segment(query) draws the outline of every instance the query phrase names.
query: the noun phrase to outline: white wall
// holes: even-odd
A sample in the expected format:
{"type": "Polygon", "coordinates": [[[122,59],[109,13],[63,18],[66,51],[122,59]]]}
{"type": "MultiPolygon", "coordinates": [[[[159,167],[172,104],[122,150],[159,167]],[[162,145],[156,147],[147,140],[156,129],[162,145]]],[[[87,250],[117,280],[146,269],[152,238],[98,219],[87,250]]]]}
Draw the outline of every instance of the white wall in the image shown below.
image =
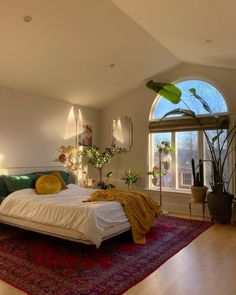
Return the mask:
{"type": "MultiPolygon", "coordinates": [[[[113,179],[110,181],[121,187],[125,187],[121,180],[124,171],[129,168],[141,174],[141,180],[138,186],[143,189],[148,187],[148,177],[146,173],[148,169],[148,125],[149,113],[156,96],[154,92],[149,89],[144,84],[148,81],[143,81],[143,85],[125,96],[121,97],[113,104],[103,110],[102,115],[101,129],[102,131],[101,138],[103,147],[110,145],[110,130],[113,118],[117,116],[127,116],[131,118],[133,122],[133,146],[130,153],[116,156],[106,169],[113,171],[113,179]]],[[[223,94],[227,100],[230,112],[234,115],[236,114],[236,70],[232,70],[194,65],[184,64],[175,68],[170,71],[158,76],[152,77],[153,81],[160,81],[171,82],[185,78],[200,78],[205,79],[215,85],[223,94]]],[[[188,212],[189,195],[185,194],[178,194],[164,194],[164,198],[163,203],[167,210],[182,212],[188,212]]],[[[196,212],[200,213],[200,208],[195,208],[196,212]]]]}
{"type": "MultiPolygon", "coordinates": [[[[58,155],[57,149],[62,145],[75,145],[75,120],[71,115],[72,105],[58,100],[40,96],[27,94],[2,87],[0,89],[0,167],[37,166],[47,164],[55,160],[58,155]]],[[[93,143],[99,144],[98,140],[99,120],[98,111],[86,108],[80,107],[83,119],[93,127],[93,143]]]]}

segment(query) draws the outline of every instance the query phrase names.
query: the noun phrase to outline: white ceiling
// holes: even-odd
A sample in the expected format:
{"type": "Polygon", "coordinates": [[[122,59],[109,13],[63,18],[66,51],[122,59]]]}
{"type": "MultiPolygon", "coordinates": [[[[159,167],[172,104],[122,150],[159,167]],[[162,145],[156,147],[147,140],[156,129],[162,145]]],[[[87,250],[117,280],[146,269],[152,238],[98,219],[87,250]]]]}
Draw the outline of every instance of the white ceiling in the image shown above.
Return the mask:
{"type": "Polygon", "coordinates": [[[111,0],[115,4],[153,37],[161,43],[178,58],[184,62],[205,65],[236,69],[236,0],[143,0],[139,1],[135,0],[111,0]]]}
{"type": "Polygon", "coordinates": [[[100,109],[108,105],[119,96],[135,88],[153,75],[169,69],[183,62],[194,63],[232,68],[236,68],[236,17],[234,17],[236,6],[236,0],[102,0],[0,0],[0,36],[1,40],[0,59],[0,85],[29,93],[44,95],[77,104],[100,109]],[[32,21],[28,23],[23,22],[24,15],[31,15],[32,21]],[[204,40],[211,39],[210,43],[204,40]],[[109,66],[115,64],[114,68],[109,66]]]}

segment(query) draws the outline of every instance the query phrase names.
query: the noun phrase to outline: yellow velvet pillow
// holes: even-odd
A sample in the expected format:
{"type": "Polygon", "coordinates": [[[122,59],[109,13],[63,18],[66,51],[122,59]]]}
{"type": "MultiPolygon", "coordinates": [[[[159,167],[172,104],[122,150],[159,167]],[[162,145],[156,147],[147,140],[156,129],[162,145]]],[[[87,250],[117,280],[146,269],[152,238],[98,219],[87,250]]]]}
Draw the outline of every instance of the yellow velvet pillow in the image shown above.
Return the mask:
{"type": "Polygon", "coordinates": [[[60,180],[61,184],[61,190],[63,190],[68,189],[68,188],[65,182],[60,173],[61,172],[56,171],[54,172],[52,172],[51,175],[55,176],[60,180]]]}
{"type": "Polygon", "coordinates": [[[59,192],[61,188],[61,183],[59,179],[56,176],[52,175],[41,175],[36,182],[35,187],[36,190],[38,194],[43,194],[41,195],[48,194],[53,194],[59,192]]]}
{"type": "Polygon", "coordinates": [[[36,176],[39,177],[43,175],[52,175],[58,178],[61,184],[61,189],[59,190],[64,190],[69,188],[67,186],[59,171],[55,171],[53,172],[49,173],[51,174],[36,173],[36,176]]]}

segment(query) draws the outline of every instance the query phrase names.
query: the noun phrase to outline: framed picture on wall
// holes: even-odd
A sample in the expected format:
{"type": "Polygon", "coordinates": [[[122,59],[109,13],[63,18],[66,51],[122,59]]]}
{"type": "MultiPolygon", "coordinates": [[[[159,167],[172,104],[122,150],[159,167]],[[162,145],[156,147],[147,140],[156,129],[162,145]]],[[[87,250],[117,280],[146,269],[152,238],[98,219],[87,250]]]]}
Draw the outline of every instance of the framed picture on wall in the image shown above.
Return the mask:
{"type": "Polygon", "coordinates": [[[82,126],[82,130],[81,131],[78,135],[78,145],[81,146],[91,146],[92,144],[92,128],[91,126],[87,124],[83,124],[82,126]]]}
{"type": "Polygon", "coordinates": [[[132,146],[132,123],[131,118],[120,116],[122,117],[117,117],[112,121],[111,134],[111,145],[114,146],[127,149],[128,150],[130,150],[132,146]]]}

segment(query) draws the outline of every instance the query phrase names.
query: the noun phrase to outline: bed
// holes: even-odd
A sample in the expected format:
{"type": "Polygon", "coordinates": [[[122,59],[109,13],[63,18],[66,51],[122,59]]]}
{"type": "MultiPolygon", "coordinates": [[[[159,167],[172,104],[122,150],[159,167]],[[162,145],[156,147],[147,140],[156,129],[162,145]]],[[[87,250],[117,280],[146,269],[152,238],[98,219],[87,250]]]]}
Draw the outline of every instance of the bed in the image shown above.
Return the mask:
{"type": "MultiPolygon", "coordinates": [[[[130,230],[130,224],[121,206],[118,202],[83,202],[96,190],[83,188],[78,186],[75,174],[63,167],[43,167],[20,169],[6,169],[7,175],[33,175],[37,172],[49,173],[52,171],[59,171],[65,175],[68,175],[67,183],[69,188],[54,195],[38,195],[33,187],[24,187],[15,191],[13,189],[8,196],[4,197],[0,207],[0,222],[10,225],[70,240],[87,244],[93,244],[98,248],[103,241],[126,231],[130,230]]],[[[3,188],[0,182],[0,190],[3,188]]]]}

